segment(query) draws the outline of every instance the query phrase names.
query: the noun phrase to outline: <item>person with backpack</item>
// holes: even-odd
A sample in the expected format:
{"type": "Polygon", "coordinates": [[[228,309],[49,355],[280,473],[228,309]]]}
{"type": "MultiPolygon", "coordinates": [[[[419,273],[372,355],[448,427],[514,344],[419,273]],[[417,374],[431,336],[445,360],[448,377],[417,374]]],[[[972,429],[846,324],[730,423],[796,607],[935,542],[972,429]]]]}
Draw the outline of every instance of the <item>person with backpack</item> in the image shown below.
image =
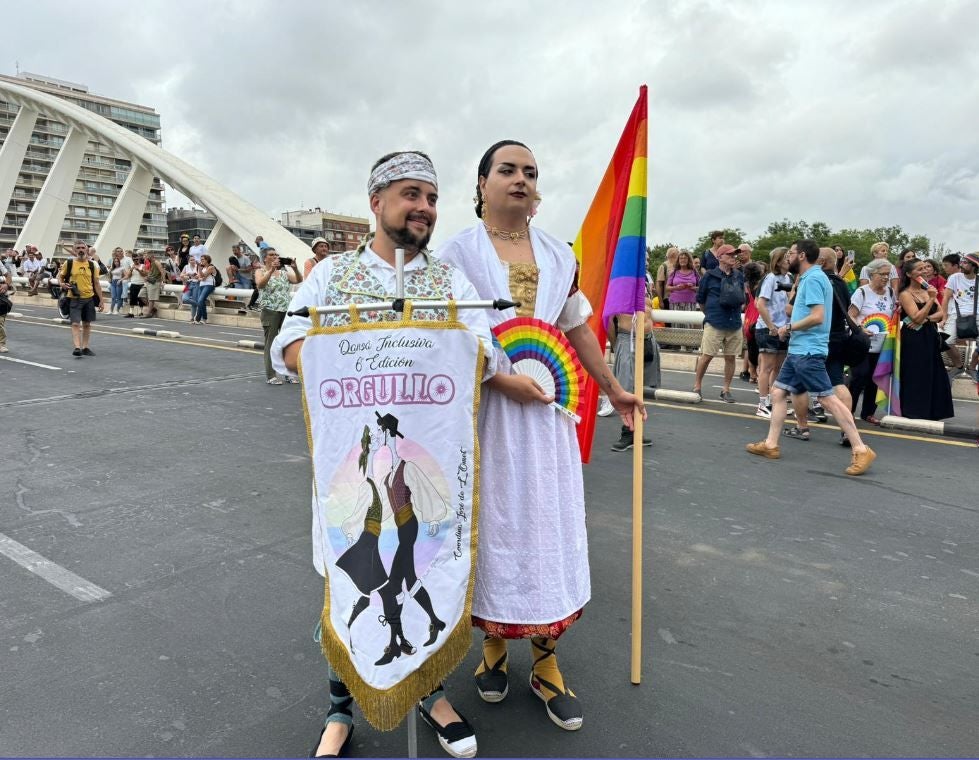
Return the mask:
{"type": "Polygon", "coordinates": [[[59,271],[58,284],[69,300],[69,316],[74,347],[72,356],[79,357],[96,355],[89,347],[91,327],[91,322],[95,321],[96,313],[104,310],[104,305],[98,271],[95,265],[88,257],[89,250],[87,244],[81,241],[75,241],[73,248],[75,258],[67,261],[59,271]]]}
{"type": "Polygon", "coordinates": [[[711,360],[717,355],[724,356],[724,379],[720,399],[727,403],[735,403],[730,387],[734,375],[736,360],[742,353],[743,342],[741,310],[746,300],[743,273],[735,268],[738,252],[734,246],[726,244],[719,247],[717,253],[718,267],[706,270],[698,287],[696,300],[700,309],[705,314],[700,356],[697,364],[693,391],[700,396],[704,376],[711,360]]]}

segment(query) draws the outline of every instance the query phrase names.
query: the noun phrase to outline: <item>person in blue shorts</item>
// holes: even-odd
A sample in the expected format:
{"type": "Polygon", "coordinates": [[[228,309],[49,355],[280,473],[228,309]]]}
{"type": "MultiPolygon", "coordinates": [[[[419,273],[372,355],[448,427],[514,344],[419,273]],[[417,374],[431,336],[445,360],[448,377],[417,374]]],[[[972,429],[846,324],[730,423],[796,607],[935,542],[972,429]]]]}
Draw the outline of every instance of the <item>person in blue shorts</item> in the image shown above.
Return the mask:
{"type": "Polygon", "coordinates": [[[799,276],[791,322],[779,328],[778,338],[789,341],[787,357],[774,384],[772,395],[772,414],[767,439],[746,445],[747,452],[769,459],[780,459],[779,436],[786,416],[788,395],[797,396],[807,392],[821,402],[831,412],[852,445],[852,462],[845,470],[846,474],[855,476],[864,474],[876,457],[875,452],[863,443],[848,406],[835,396],[833,386],[826,369],[826,360],[828,356],[833,294],[829,280],[818,264],[820,247],[812,240],[798,240],[789,249],[789,271],[799,276]]]}

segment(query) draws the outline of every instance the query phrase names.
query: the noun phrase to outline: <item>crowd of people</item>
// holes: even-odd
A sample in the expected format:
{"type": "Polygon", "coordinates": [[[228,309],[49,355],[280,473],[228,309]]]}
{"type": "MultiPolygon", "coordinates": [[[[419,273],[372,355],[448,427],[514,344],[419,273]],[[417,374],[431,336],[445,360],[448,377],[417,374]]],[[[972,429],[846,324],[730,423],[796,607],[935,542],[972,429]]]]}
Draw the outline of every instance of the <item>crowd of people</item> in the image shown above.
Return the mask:
{"type": "MultiPolygon", "coordinates": [[[[284,382],[271,368],[269,347],[280,329],[292,288],[304,279],[295,260],[281,257],[260,235],[255,239],[256,253],[242,243],[233,246],[225,271],[226,281],[199,235],[191,236],[184,234],[176,245],[167,245],[162,256],[148,250],[113,249],[108,264],[101,262],[96,248],[81,241],[65,247],[65,256],[47,258],[33,245],[25,246],[23,254],[11,248],[0,254],[0,295],[8,296],[16,290],[14,277],[27,278],[26,295],[36,296],[43,284],[52,299],[57,300],[62,317],[78,327],[73,349],[74,356],[95,356],[89,345],[92,323],[102,311],[130,319],[148,319],[159,316],[159,306],[164,284],[182,287],[174,308],[189,307],[191,324],[208,325],[208,303],[216,288],[223,286],[251,291],[250,300],[239,309],[259,312],[265,338],[265,365],[268,384],[280,385],[284,382]],[[108,293],[102,294],[102,278],[108,281],[108,293]]],[[[306,261],[306,273],[327,255],[328,244],[322,237],[312,242],[313,257],[306,261]]],[[[0,353],[8,353],[4,314],[0,316],[0,353]]],[[[298,383],[296,375],[283,375],[285,382],[298,383]]]]}
{"type": "MultiPolygon", "coordinates": [[[[853,253],[839,245],[821,248],[811,241],[798,241],[791,247],[776,247],[766,261],[753,261],[750,245],[726,245],[723,232],[715,231],[698,267],[689,251],[671,247],[653,279],[656,298],[665,309],[681,311],[695,309],[704,312],[704,324],[693,388],[700,395],[707,367],[716,355],[724,358],[723,384],[719,399],[734,404],[731,386],[739,356],[744,360],[741,378],[758,386],[757,416],[773,420],[774,398],[779,390],[791,393],[793,404],[785,413],[796,417],[796,424],[784,431],[785,436],[809,441],[809,419],[826,422],[825,392],[831,388],[849,414],[877,426],[883,413],[893,410],[915,419],[940,420],[954,416],[950,381],[960,377],[979,381],[979,349],[966,356],[968,341],[976,339],[978,253],[945,255],[940,263],[907,248],[892,263],[889,244],[880,241],[871,247],[871,261],[855,274],[853,253]],[[799,336],[797,298],[809,255],[826,278],[828,303],[820,312],[827,328],[825,346],[818,345],[829,384],[812,393],[794,393],[779,377],[792,353],[791,324],[799,336]],[[899,321],[894,350],[894,396],[884,406],[879,405],[875,374],[891,321],[899,321]],[[863,333],[869,346],[850,356],[850,334],[863,333]]],[[[840,442],[857,450],[853,435],[844,427],[840,442]]]]}

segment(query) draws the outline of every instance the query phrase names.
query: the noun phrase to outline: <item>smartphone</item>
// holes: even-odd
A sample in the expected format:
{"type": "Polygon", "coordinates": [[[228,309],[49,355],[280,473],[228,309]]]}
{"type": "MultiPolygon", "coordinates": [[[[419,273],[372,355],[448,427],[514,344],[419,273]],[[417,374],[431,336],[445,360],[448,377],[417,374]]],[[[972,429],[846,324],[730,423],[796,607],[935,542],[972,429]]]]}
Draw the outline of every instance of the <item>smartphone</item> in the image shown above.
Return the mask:
{"type": "Polygon", "coordinates": [[[847,250],[846,255],[847,260],[851,262],[855,261],[855,251],[851,249],[852,250],[847,250]]]}

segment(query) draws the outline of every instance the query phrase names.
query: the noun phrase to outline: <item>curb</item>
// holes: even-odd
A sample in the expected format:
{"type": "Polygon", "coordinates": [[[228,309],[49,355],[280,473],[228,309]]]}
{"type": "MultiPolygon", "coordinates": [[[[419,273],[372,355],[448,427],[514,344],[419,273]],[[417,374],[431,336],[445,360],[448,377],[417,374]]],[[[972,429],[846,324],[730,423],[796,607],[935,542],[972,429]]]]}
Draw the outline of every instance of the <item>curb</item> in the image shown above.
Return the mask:
{"type": "Polygon", "coordinates": [[[647,399],[651,398],[657,401],[674,402],[679,403],[698,404],[702,402],[702,398],[699,394],[689,391],[682,391],[656,388],[658,389],[644,389],[644,395],[647,399]]]}
{"type": "Polygon", "coordinates": [[[264,343],[260,343],[255,341],[247,340],[240,340],[236,342],[238,346],[264,351],[265,346],[264,343]]]}
{"type": "Polygon", "coordinates": [[[155,330],[144,328],[131,328],[132,332],[144,335],[169,338],[180,338],[181,336],[180,332],[161,330],[155,330]]]}
{"type": "Polygon", "coordinates": [[[919,432],[942,436],[967,439],[979,442],[979,426],[967,425],[954,422],[925,420],[906,418],[893,415],[885,415],[880,422],[882,427],[915,432],[919,432]]]}

